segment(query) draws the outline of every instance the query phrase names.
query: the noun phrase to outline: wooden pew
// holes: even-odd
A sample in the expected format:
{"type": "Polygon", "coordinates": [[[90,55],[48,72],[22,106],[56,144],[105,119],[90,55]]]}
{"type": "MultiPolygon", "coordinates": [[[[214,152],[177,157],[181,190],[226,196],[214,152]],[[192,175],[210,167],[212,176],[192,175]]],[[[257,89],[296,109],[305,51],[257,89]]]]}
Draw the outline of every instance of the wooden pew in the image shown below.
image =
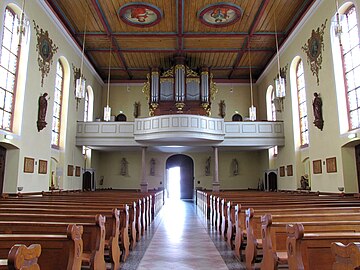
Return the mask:
{"type": "Polygon", "coordinates": [[[71,215],[49,214],[29,214],[23,213],[20,215],[16,213],[0,213],[0,221],[23,221],[39,223],[44,222],[45,219],[49,222],[59,222],[68,223],[70,222],[82,225],[83,229],[83,244],[82,261],[84,265],[90,266],[90,269],[105,269],[106,267],[104,256],[106,230],[105,229],[105,222],[106,218],[99,214],[91,216],[92,215],[71,215]]]}
{"type": "MultiPolygon", "coordinates": [[[[331,211],[339,211],[354,212],[360,212],[360,206],[356,207],[348,206],[348,202],[344,205],[339,204],[339,206],[336,202],[330,203],[312,203],[308,202],[302,205],[290,203],[287,202],[282,204],[266,205],[258,205],[250,208],[257,210],[257,217],[256,222],[258,230],[256,230],[257,234],[256,238],[261,240],[261,232],[260,234],[261,223],[260,219],[261,215],[268,213],[278,214],[282,214],[286,211],[290,213],[296,211],[312,213],[318,213],[320,208],[321,209],[328,212],[331,211]]],[[[240,257],[240,253],[244,238],[244,234],[247,235],[246,228],[246,212],[242,209],[240,205],[235,205],[235,225],[236,229],[235,242],[235,255],[240,257]]]]}
{"type": "Polygon", "coordinates": [[[304,228],[301,223],[287,224],[287,241],[286,241],[288,257],[288,262],[289,270],[301,269],[308,270],[330,270],[335,261],[335,257],[332,255],[331,246],[333,242],[341,242],[347,244],[352,242],[356,242],[360,240],[360,233],[346,232],[335,232],[313,233],[305,233],[304,228]]]}
{"type": "Polygon", "coordinates": [[[82,226],[77,226],[74,224],[70,224],[66,232],[62,235],[40,234],[0,234],[0,257],[8,256],[10,249],[16,244],[30,245],[35,242],[41,246],[41,255],[38,260],[41,270],[81,270],[81,261],[83,248],[83,244],[81,236],[82,234],[82,226]]]}
{"type": "MultiPolygon", "coordinates": [[[[295,222],[318,221],[325,221],[348,220],[360,221],[360,208],[355,210],[355,212],[347,212],[340,208],[335,208],[326,210],[322,209],[319,215],[319,209],[308,211],[305,209],[284,209],[277,214],[272,215],[272,220],[278,222],[286,222],[291,223],[295,222]]],[[[262,250],[263,244],[262,240],[261,223],[261,216],[267,212],[263,212],[259,213],[255,216],[255,211],[251,208],[246,211],[246,220],[247,242],[245,251],[246,259],[246,265],[248,269],[252,269],[259,250],[262,250]]],[[[273,210],[266,210],[269,212],[273,212],[273,210]]]]}
{"type": "MultiPolygon", "coordinates": [[[[262,232],[262,245],[263,255],[260,270],[275,269],[280,265],[286,266],[288,262],[286,242],[287,237],[286,230],[286,226],[289,222],[272,222],[272,214],[266,214],[261,217],[262,227],[261,234],[262,232]]],[[[306,231],[307,232],[360,232],[360,221],[353,221],[349,220],[337,221],[339,220],[331,221],[317,220],[315,221],[305,221],[301,223],[306,231]]]]}
{"type": "Polygon", "coordinates": [[[38,263],[38,259],[41,253],[41,246],[38,244],[33,244],[28,247],[24,245],[20,244],[16,244],[9,250],[8,258],[0,261],[0,270],[40,270],[40,267],[38,263]]]}
{"type": "Polygon", "coordinates": [[[351,270],[349,269],[355,270],[353,269],[359,270],[360,268],[360,242],[352,242],[346,245],[340,242],[333,242],[331,245],[331,250],[335,260],[332,267],[333,270],[351,270]]]}
{"type": "MultiPolygon", "coordinates": [[[[86,206],[91,205],[103,208],[105,207],[118,208],[124,214],[128,214],[128,228],[130,228],[129,248],[132,249],[136,246],[136,241],[139,241],[141,235],[143,235],[146,228],[147,216],[149,211],[146,210],[146,199],[139,193],[133,194],[118,192],[84,192],[73,194],[69,193],[62,195],[63,194],[52,195],[52,193],[44,193],[44,197],[40,199],[41,202],[46,201],[56,203],[67,203],[65,204],[83,202],[86,206]],[[127,206],[127,210],[122,209],[127,206]]],[[[29,200],[33,201],[31,197],[29,200]]]]}
{"type": "MultiPolygon", "coordinates": [[[[72,199],[53,202],[54,201],[49,201],[38,198],[37,201],[0,201],[0,209],[4,212],[8,211],[13,212],[42,213],[75,214],[89,214],[94,215],[99,213],[107,217],[105,227],[107,232],[106,236],[107,241],[111,235],[113,240],[116,236],[114,235],[115,231],[111,231],[113,226],[117,225],[116,219],[120,218],[120,222],[117,228],[120,230],[119,237],[122,249],[122,261],[125,261],[129,254],[129,249],[131,249],[135,246],[136,240],[136,234],[135,221],[129,222],[129,218],[135,218],[129,215],[129,207],[125,204],[110,204],[108,205],[104,203],[100,205],[99,202],[88,201],[84,200],[80,202],[75,201],[72,199]],[[121,212],[116,216],[114,216],[114,206],[122,207],[117,211],[121,212]],[[129,237],[129,223],[130,223],[130,238],[129,237]]],[[[132,215],[136,210],[135,201],[131,206],[133,207],[132,215]]],[[[117,252],[113,254],[120,253],[117,252]]]]}

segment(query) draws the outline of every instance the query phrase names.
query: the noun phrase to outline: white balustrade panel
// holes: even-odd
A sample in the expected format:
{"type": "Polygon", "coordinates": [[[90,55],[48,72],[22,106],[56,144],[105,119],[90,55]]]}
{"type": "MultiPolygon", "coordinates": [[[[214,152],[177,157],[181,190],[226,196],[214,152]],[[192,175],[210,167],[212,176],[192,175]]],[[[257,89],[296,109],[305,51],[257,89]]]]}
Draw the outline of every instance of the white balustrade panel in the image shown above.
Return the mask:
{"type": "Polygon", "coordinates": [[[224,120],[221,118],[212,118],[203,116],[191,115],[185,115],[168,115],[145,118],[139,118],[135,119],[135,130],[134,132],[135,140],[140,141],[183,141],[183,140],[196,142],[197,140],[206,141],[218,141],[220,142],[224,140],[224,120]]]}
{"type": "Polygon", "coordinates": [[[226,122],[221,118],[212,118],[203,116],[189,115],[168,115],[145,118],[138,118],[133,122],[78,122],[76,140],[78,145],[131,146],[138,146],[146,144],[153,145],[159,144],[160,145],[175,143],[177,145],[201,142],[210,145],[215,144],[219,146],[255,146],[270,147],[276,145],[280,146],[284,145],[284,129],[283,122],[259,121],[226,122]]]}

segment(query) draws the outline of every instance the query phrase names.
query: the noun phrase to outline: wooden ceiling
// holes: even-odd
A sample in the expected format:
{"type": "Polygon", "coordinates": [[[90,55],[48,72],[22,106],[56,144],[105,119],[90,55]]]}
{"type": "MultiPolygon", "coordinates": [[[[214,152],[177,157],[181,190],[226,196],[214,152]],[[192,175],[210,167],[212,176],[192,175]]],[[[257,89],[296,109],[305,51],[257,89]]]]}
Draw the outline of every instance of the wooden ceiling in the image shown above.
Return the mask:
{"type": "Polygon", "coordinates": [[[309,9],[316,0],[228,0],[227,2],[210,0],[147,0],[143,3],[126,0],[45,0],[61,21],[78,44],[82,48],[85,32],[85,53],[102,79],[106,82],[108,77],[110,48],[111,50],[111,82],[132,82],[144,81],[151,67],[159,67],[164,71],[173,65],[173,58],[177,55],[182,55],[186,57],[187,65],[194,69],[204,65],[210,67],[216,81],[231,81],[248,82],[250,69],[249,54],[250,50],[252,76],[256,80],[262,73],[276,52],[275,28],[280,46],[284,42],[299,21],[309,9]],[[231,6],[240,7],[242,13],[238,21],[222,26],[208,26],[201,21],[199,15],[201,10],[213,4],[227,4],[231,6]],[[125,10],[126,5],[145,4],[151,7],[155,6],[161,13],[159,22],[149,27],[126,24],[119,16],[121,10],[125,10]]]}

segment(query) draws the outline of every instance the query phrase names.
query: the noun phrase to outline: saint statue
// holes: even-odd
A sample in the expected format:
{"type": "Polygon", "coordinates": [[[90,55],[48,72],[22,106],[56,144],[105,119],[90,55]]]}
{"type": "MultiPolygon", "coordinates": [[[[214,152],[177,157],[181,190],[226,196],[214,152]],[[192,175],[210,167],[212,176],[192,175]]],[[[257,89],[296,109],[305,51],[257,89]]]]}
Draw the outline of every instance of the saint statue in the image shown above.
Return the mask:
{"type": "Polygon", "coordinates": [[[211,158],[210,155],[206,161],[205,168],[205,175],[208,176],[210,175],[210,168],[211,158]]]}
{"type": "Polygon", "coordinates": [[[38,104],[38,116],[37,125],[38,131],[40,131],[45,128],[47,124],[45,120],[46,120],[47,104],[47,98],[48,94],[46,93],[45,93],[39,97],[38,104]]]}
{"type": "Polygon", "coordinates": [[[128,160],[127,162],[126,158],[122,158],[121,163],[120,174],[124,176],[128,175],[128,160]]]}
{"type": "Polygon", "coordinates": [[[323,129],[324,121],[323,122],[322,109],[322,100],[318,93],[315,92],[314,94],[313,107],[314,119],[315,117],[313,124],[321,130],[323,129]]]}

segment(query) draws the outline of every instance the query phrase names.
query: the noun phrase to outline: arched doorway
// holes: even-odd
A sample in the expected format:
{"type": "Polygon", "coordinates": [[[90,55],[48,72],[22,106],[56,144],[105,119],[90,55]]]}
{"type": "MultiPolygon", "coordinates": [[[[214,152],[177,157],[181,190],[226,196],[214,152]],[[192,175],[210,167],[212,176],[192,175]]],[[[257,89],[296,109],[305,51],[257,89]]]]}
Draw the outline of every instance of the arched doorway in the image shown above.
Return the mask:
{"type": "MultiPolygon", "coordinates": [[[[193,199],[194,181],[194,164],[192,159],[188,156],[180,154],[179,154],[171,156],[167,159],[166,164],[166,169],[169,170],[172,168],[176,167],[180,167],[180,199],[193,199]]],[[[171,180],[171,179],[168,179],[168,185],[171,180]]]]}
{"type": "MultiPolygon", "coordinates": [[[[263,189],[267,191],[273,191],[277,190],[277,170],[267,170],[266,169],[264,177],[265,176],[263,185],[263,189]]],[[[259,189],[262,190],[261,186],[259,189]]]]}
{"type": "Polygon", "coordinates": [[[273,172],[271,172],[268,174],[269,186],[269,190],[272,191],[276,191],[277,189],[277,174],[273,172]]]}

